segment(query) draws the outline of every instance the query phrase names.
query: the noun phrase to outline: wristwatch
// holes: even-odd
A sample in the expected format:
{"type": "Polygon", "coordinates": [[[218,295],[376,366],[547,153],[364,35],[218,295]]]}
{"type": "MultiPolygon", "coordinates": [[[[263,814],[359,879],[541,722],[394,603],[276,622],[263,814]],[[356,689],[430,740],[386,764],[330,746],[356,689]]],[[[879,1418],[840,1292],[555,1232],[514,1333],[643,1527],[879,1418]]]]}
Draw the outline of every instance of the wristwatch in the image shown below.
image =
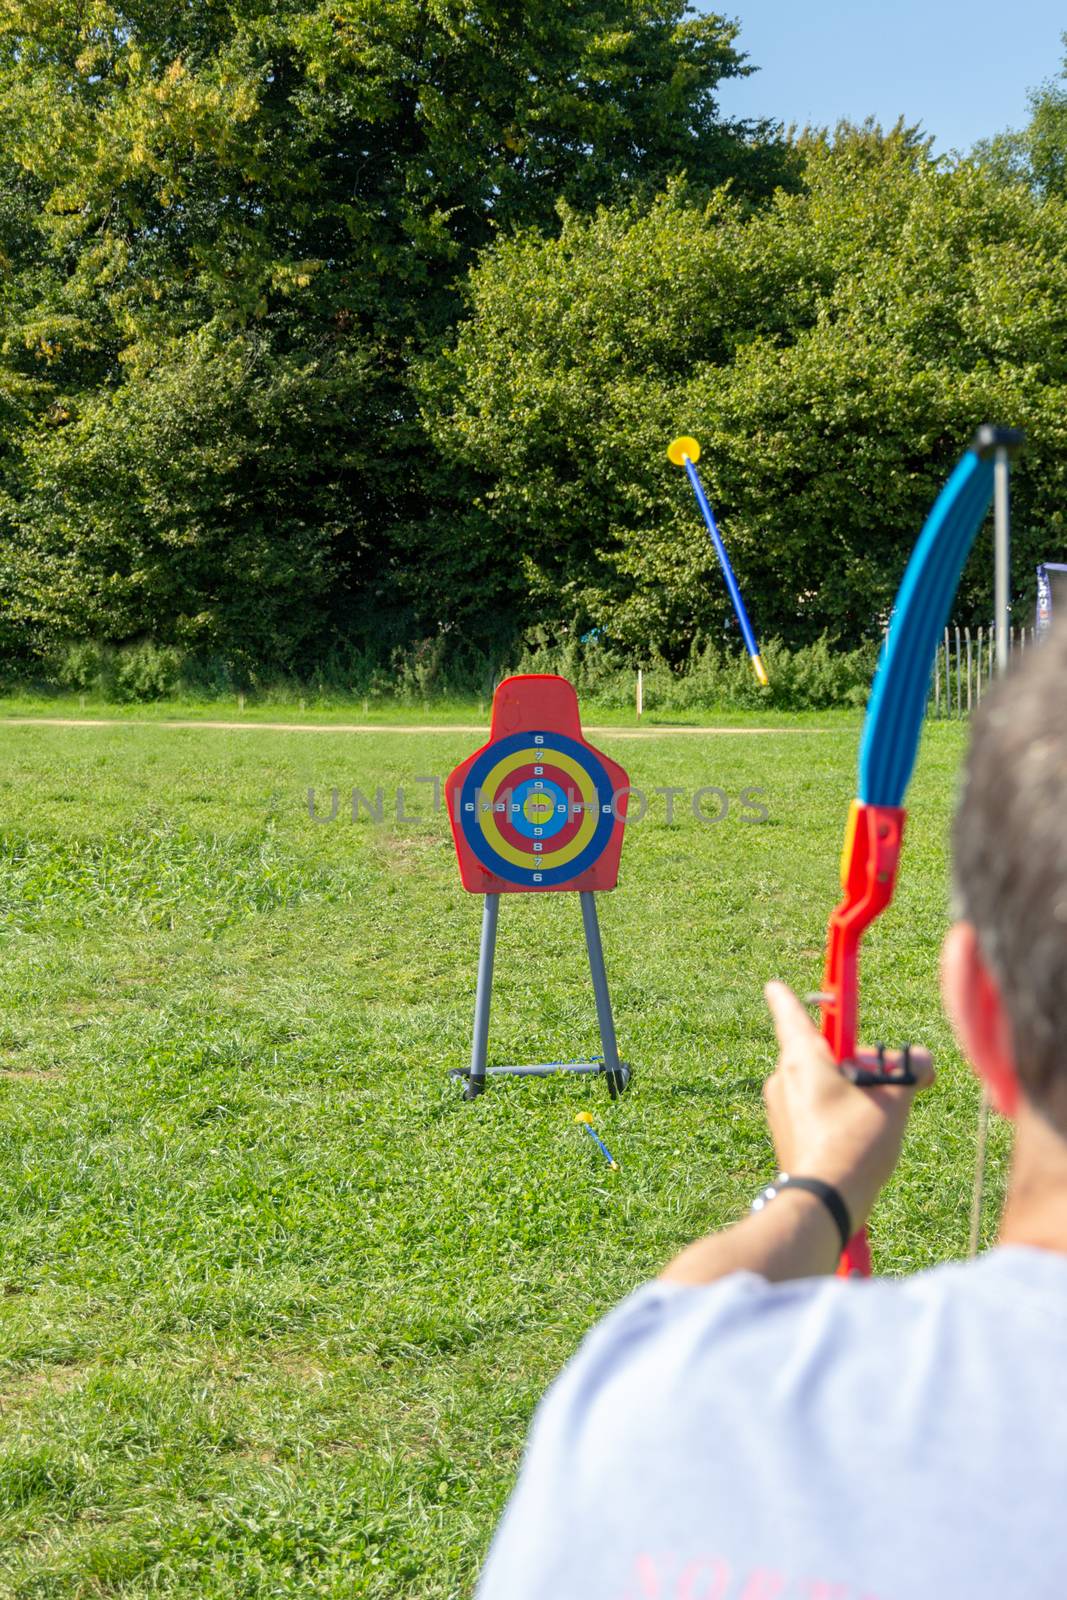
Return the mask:
{"type": "Polygon", "coordinates": [[[846,1202],[837,1188],[821,1179],[807,1176],[797,1176],[781,1172],[772,1184],[763,1189],[751,1204],[751,1212],[760,1212],[786,1189],[790,1188],[812,1194],[822,1201],[838,1229],[843,1251],[853,1236],[853,1229],[846,1202]]]}

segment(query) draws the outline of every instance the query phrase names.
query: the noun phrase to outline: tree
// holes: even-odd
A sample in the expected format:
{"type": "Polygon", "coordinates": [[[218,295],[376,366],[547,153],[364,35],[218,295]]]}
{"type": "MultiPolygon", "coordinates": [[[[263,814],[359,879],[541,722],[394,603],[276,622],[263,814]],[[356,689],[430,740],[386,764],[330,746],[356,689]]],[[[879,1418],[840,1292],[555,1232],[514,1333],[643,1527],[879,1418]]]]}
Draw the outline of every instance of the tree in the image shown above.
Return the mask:
{"type": "Polygon", "coordinates": [[[1004,179],[1029,184],[1040,194],[1067,197],[1067,32],[1061,36],[1066,52],[1058,74],[1029,93],[1031,118],[1025,130],[1007,132],[980,144],[976,151],[977,158],[1004,179]]]}
{"type": "Polygon", "coordinates": [[[402,633],[471,596],[493,576],[470,561],[433,508],[461,497],[429,459],[408,377],[412,358],[437,342],[459,314],[457,283],[481,246],[517,226],[555,227],[558,197],[579,208],[656,188],[682,163],[705,186],[735,174],[750,195],[768,190],[781,163],[758,129],[719,121],[713,91],[720,80],[748,70],[733,48],[734,24],[688,13],[683,0],[289,0],[224,6],[212,1],[13,0],[0,23],[0,131],[8,205],[0,226],[18,234],[4,290],[0,382],[29,405],[0,486],[12,623],[43,641],[73,632],[118,640],[149,634],[292,667],[318,650],[329,620],[402,633]],[[459,587],[443,601],[425,583],[428,550],[459,587]]]}
{"type": "MultiPolygon", "coordinates": [[[[695,634],[729,627],[729,605],[684,479],[664,458],[671,435],[691,432],[704,446],[703,474],[759,629],[799,645],[825,633],[847,645],[879,635],[911,544],[940,481],[978,423],[992,418],[1027,426],[1032,441],[1018,479],[1016,552],[1022,568],[1063,537],[1067,283],[1067,205],[998,182],[971,162],[939,163],[915,131],[899,127],[886,136],[871,126],[805,140],[805,187],[752,214],[723,189],[704,207],[677,185],[648,211],[607,209],[592,220],[571,216],[557,240],[524,235],[489,252],[471,276],[471,312],[448,356],[427,367],[423,391],[428,423],[442,450],[481,475],[471,512],[512,555],[513,583],[525,587],[529,623],[556,618],[579,632],[597,624],[638,651],[683,656],[695,634]]],[[[989,618],[988,561],[980,552],[964,580],[959,615],[977,621],[989,618]]]]}
{"type": "MultiPolygon", "coordinates": [[[[1067,53],[1056,79],[1047,82],[1031,96],[1032,117],[1026,133],[1030,171],[1040,193],[1067,198],[1067,53]]],[[[1062,41],[1067,48],[1067,34],[1063,34],[1062,41]]]]}

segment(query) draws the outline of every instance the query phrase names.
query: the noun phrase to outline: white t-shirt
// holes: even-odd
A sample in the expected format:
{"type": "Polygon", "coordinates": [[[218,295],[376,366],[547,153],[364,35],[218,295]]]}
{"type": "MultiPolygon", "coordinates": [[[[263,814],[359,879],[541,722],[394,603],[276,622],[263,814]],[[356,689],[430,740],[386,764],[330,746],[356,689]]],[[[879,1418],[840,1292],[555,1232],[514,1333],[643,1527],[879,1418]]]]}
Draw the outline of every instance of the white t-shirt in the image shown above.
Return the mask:
{"type": "Polygon", "coordinates": [[[1067,1256],[1014,1247],[900,1280],[802,1280],[776,1286],[745,1272],[700,1289],[655,1282],[635,1292],[592,1331],[538,1409],[519,1480],[482,1574],[478,1600],[1063,1600],[1067,1593],[1067,1256]]]}

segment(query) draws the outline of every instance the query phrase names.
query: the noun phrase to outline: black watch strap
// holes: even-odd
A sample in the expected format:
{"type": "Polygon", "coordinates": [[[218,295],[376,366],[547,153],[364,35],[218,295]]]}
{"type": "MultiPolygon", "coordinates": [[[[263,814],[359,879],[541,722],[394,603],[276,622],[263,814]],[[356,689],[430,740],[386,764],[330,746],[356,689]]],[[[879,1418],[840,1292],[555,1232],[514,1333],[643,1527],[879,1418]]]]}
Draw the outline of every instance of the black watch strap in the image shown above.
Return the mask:
{"type": "Polygon", "coordinates": [[[843,1251],[848,1245],[854,1232],[846,1203],[838,1189],[829,1183],[817,1178],[780,1173],[773,1184],[764,1189],[752,1204],[752,1211],[760,1211],[787,1188],[810,1193],[822,1201],[839,1231],[843,1251]]]}

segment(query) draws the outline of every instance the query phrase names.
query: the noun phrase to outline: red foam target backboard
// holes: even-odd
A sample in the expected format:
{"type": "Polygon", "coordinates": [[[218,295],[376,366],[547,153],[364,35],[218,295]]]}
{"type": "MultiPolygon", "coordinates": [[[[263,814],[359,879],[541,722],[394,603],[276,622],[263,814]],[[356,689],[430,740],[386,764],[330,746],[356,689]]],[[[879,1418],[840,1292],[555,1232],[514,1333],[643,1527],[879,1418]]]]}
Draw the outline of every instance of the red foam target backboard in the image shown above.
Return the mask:
{"type": "Polygon", "coordinates": [[[463,886],[475,894],[613,889],[617,882],[629,788],[626,771],[592,746],[582,735],[576,691],[566,679],[553,675],[529,674],[506,678],[495,691],[489,741],[454,770],[447,782],[447,803],[463,886]]]}

